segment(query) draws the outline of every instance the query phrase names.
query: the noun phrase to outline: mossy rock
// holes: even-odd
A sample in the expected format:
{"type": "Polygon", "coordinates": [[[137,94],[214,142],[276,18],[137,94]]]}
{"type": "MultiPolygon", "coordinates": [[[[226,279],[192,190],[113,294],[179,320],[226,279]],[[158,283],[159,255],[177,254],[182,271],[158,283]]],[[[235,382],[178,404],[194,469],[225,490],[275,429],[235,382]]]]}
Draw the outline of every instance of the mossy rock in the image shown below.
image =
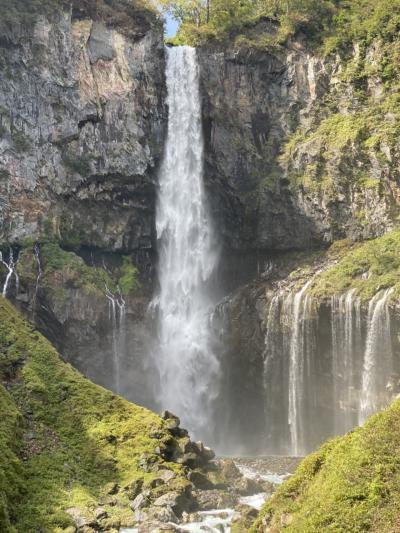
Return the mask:
{"type": "Polygon", "coordinates": [[[316,533],[327,532],[360,533],[369,532],[373,533],[394,532],[399,530],[400,486],[400,401],[396,401],[392,406],[385,411],[372,417],[363,427],[357,429],[345,436],[328,442],[302,462],[293,477],[283,484],[263,509],[260,516],[250,530],[253,533],[272,531],[290,533],[316,533]]]}
{"type": "Polygon", "coordinates": [[[130,501],[125,487],[132,487],[138,479],[147,484],[158,475],[156,471],[143,472],[141,461],[144,455],[163,468],[167,468],[175,473],[174,486],[186,487],[188,483],[180,466],[165,461],[156,454],[156,449],[163,441],[171,438],[160,418],[144,408],[136,406],[88,381],[69,365],[62,362],[55,349],[37,332],[29,326],[5,299],[0,298],[0,378],[5,387],[0,384],[0,405],[2,415],[0,419],[0,530],[5,533],[14,533],[22,531],[67,531],[75,526],[73,519],[65,511],[75,507],[88,522],[94,521],[99,502],[114,499],[106,508],[108,522],[131,525],[134,516],[129,506],[130,501]],[[161,439],[151,438],[156,428],[161,439]]]}

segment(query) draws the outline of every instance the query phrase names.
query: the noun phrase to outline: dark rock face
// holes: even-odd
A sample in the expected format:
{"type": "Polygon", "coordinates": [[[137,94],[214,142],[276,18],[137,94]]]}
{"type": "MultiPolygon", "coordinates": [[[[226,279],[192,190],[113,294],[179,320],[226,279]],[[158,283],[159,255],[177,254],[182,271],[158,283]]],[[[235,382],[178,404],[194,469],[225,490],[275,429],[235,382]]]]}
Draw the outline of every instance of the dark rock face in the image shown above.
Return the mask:
{"type": "Polygon", "coordinates": [[[222,227],[224,238],[229,248],[253,250],[304,248],[323,242],[325,238],[324,230],[290,192],[277,159],[283,144],[307,114],[321,93],[325,91],[329,81],[325,67],[321,60],[306,53],[287,50],[276,54],[236,51],[217,52],[203,49],[200,53],[204,107],[204,124],[206,139],[206,177],[210,195],[210,200],[218,227],[222,227]]]}
{"type": "MultiPolygon", "coordinates": [[[[228,251],[244,251],[254,255],[264,251],[313,248],[343,238],[361,239],[375,237],[392,228],[398,215],[398,149],[388,143],[366,149],[356,135],[342,143],[327,140],[327,134],[322,133],[313,138],[311,134],[324,119],[333,115],[349,117],[363,111],[357,99],[356,86],[343,75],[346,65],[339,56],[324,60],[295,42],[271,52],[248,50],[219,50],[204,48],[199,51],[202,83],[204,128],[206,141],[206,179],[212,211],[228,251]],[[294,132],[300,132],[304,140],[294,142],[291,149],[287,151],[287,144],[294,132]],[[311,186],[298,185],[297,179],[309,181],[311,186]],[[324,190],[323,180],[330,182],[324,190]],[[333,109],[329,107],[328,101],[334,102],[333,109]]],[[[372,76],[368,79],[366,94],[372,107],[381,103],[385,93],[384,81],[372,76]]],[[[365,53],[371,63],[379,63],[379,45],[374,45],[365,53]]],[[[358,62],[360,51],[355,47],[353,61],[358,62]]]]}
{"type": "MultiPolygon", "coordinates": [[[[139,272],[141,287],[134,296],[127,298],[125,320],[117,334],[124,338],[121,359],[121,387],[129,398],[141,403],[149,403],[142,382],[150,364],[144,360],[145,333],[142,325],[153,286],[155,258],[155,218],[156,170],[162,154],[167,123],[165,96],[163,28],[154,15],[134,9],[114,0],[111,12],[105,5],[102,13],[90,2],[73,3],[72,9],[55,8],[51,14],[38,14],[33,27],[11,27],[0,46],[0,243],[25,247],[27,243],[55,237],[65,248],[78,250],[90,266],[95,258],[109,268],[121,261],[121,254],[130,255],[139,272]]],[[[28,278],[23,280],[16,303],[56,346],[67,360],[96,382],[115,390],[113,367],[113,345],[116,341],[110,302],[102,291],[90,293],[72,285],[67,271],[61,269],[52,286],[43,286],[43,278],[36,287],[37,267],[33,253],[28,278]]]]}
{"type": "Polygon", "coordinates": [[[39,239],[50,228],[67,241],[73,236],[79,244],[111,251],[130,251],[151,248],[154,235],[155,169],[161,155],[167,118],[164,102],[164,54],[162,28],[156,23],[128,37],[115,28],[89,18],[75,19],[69,11],[58,11],[49,19],[38,15],[35,25],[22,36],[16,34],[12,46],[2,48],[3,61],[7,67],[0,72],[0,109],[2,133],[0,143],[1,192],[1,241],[16,242],[28,237],[39,239]]]}

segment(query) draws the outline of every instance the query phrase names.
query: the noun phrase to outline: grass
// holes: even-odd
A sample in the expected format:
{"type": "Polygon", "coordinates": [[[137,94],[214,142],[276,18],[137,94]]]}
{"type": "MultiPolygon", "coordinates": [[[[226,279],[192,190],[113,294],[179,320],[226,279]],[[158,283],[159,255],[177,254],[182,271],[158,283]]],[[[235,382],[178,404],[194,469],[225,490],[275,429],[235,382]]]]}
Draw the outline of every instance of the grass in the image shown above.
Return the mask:
{"type": "Polygon", "coordinates": [[[379,185],[378,180],[371,175],[372,171],[370,160],[370,152],[374,152],[383,165],[391,165],[387,152],[388,148],[393,151],[395,149],[400,132],[400,114],[399,109],[400,95],[392,94],[387,96],[382,104],[371,104],[348,114],[335,113],[322,120],[313,131],[297,130],[286,143],[280,161],[283,167],[287,169],[289,178],[292,184],[296,188],[300,185],[309,191],[324,191],[337,187],[331,174],[338,173],[338,161],[346,161],[350,161],[343,172],[339,172],[341,184],[354,187],[363,190],[375,180],[375,185],[379,185]],[[300,168],[293,169],[293,162],[296,158],[297,152],[302,153],[311,151],[320,155],[301,164],[300,168]],[[350,164],[355,158],[363,163],[362,167],[350,164]]]}
{"type": "MultiPolygon", "coordinates": [[[[66,509],[77,506],[87,518],[92,518],[98,502],[103,500],[110,522],[132,525],[135,517],[129,508],[127,487],[136,479],[144,479],[145,484],[155,476],[154,472],[144,473],[140,463],[145,455],[157,464],[163,462],[155,452],[157,447],[169,438],[160,418],[146,409],[136,406],[89,382],[69,365],[62,362],[54,348],[38,333],[29,326],[5,299],[0,298],[0,378],[7,388],[0,384],[0,403],[2,415],[0,421],[0,530],[5,533],[28,531],[61,532],[63,528],[73,525],[66,509]],[[115,496],[109,496],[110,490],[116,483],[121,488],[115,496]],[[156,431],[160,433],[159,439],[150,438],[150,433],[156,431]]],[[[164,464],[179,473],[181,469],[176,464],[164,464]]],[[[184,486],[185,480],[178,475],[177,481],[184,486]]]]}
{"type": "Polygon", "coordinates": [[[369,300],[378,292],[383,289],[393,287],[392,299],[397,301],[400,297],[400,230],[395,230],[379,238],[350,246],[345,246],[340,250],[338,243],[333,247],[331,253],[339,250],[336,264],[315,277],[311,292],[317,297],[323,297],[345,292],[350,289],[355,288],[359,296],[364,300],[369,300]]]}
{"type": "MultiPolygon", "coordinates": [[[[132,294],[139,288],[138,271],[130,256],[122,256],[121,265],[109,271],[102,267],[88,266],[83,259],[71,251],[64,250],[55,238],[50,238],[40,244],[40,251],[43,273],[40,281],[44,287],[56,293],[62,298],[65,293],[65,287],[82,289],[87,294],[104,294],[107,286],[109,291],[115,294],[120,291],[124,297],[132,294]]],[[[18,272],[22,281],[30,285],[36,282],[37,272],[37,261],[34,255],[32,243],[28,242],[26,247],[21,251],[18,266],[18,272]]]]}
{"type": "Polygon", "coordinates": [[[364,427],[358,429],[341,438],[327,442],[315,453],[305,459],[291,479],[284,483],[274,496],[265,506],[256,522],[250,530],[252,533],[268,531],[291,533],[319,533],[323,532],[348,533],[394,533],[399,530],[400,522],[398,510],[400,506],[400,402],[396,401],[389,409],[371,418],[364,427]]]}

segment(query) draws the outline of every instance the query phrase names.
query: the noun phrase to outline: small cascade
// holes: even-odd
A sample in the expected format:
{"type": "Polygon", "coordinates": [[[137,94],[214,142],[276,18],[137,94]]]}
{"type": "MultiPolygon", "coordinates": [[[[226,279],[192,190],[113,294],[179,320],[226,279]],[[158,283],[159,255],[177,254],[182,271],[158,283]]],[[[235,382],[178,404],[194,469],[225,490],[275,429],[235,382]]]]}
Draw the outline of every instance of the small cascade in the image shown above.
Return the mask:
{"type": "Polygon", "coordinates": [[[9,251],[8,262],[4,257],[2,252],[0,250],[0,263],[6,267],[8,272],[3,286],[2,293],[3,297],[7,297],[10,289],[12,278],[14,275],[16,292],[18,295],[19,289],[19,278],[17,270],[17,266],[19,258],[19,254],[20,253],[16,252],[14,257],[14,251],[10,246],[9,251]]]}
{"type": "Polygon", "coordinates": [[[36,259],[37,267],[37,275],[36,279],[34,296],[33,301],[33,309],[35,309],[37,300],[37,296],[40,283],[42,275],[42,269],[40,255],[40,244],[36,243],[33,250],[36,259]]]}
{"type": "Polygon", "coordinates": [[[114,383],[114,389],[117,394],[121,394],[121,356],[125,353],[126,347],[126,303],[120,291],[115,295],[106,287],[105,295],[109,301],[109,318],[112,324],[112,351],[113,361],[114,383]]]}
{"type": "Polygon", "coordinates": [[[370,301],[368,311],[364,309],[355,289],[321,302],[309,294],[310,281],[297,292],[289,292],[281,289],[269,296],[265,321],[264,375],[263,379],[266,446],[267,453],[302,455],[309,452],[328,437],[345,433],[388,404],[395,394],[396,383],[394,353],[389,306],[391,290],[382,291],[370,301]]]}
{"type": "Polygon", "coordinates": [[[357,355],[360,350],[362,343],[361,320],[361,301],[356,295],[355,289],[339,296],[335,295],[331,298],[332,355],[333,395],[335,423],[334,430],[336,434],[346,433],[357,424],[358,406],[356,390],[357,384],[357,355]]]}
{"type": "Polygon", "coordinates": [[[359,423],[363,423],[370,415],[382,408],[387,404],[387,394],[385,394],[389,386],[392,371],[393,359],[391,333],[391,322],[388,302],[393,289],[389,289],[375,295],[369,304],[367,323],[367,336],[362,377],[359,423]]]}
{"type": "Polygon", "coordinates": [[[290,293],[285,304],[285,308],[289,310],[292,323],[290,341],[289,378],[289,392],[288,421],[290,429],[292,452],[296,456],[304,453],[304,439],[303,434],[304,430],[303,417],[305,413],[305,404],[307,391],[305,387],[306,381],[306,376],[310,377],[311,373],[311,368],[312,330],[309,326],[309,322],[312,304],[311,296],[306,294],[311,282],[309,282],[298,292],[294,295],[290,293]]]}

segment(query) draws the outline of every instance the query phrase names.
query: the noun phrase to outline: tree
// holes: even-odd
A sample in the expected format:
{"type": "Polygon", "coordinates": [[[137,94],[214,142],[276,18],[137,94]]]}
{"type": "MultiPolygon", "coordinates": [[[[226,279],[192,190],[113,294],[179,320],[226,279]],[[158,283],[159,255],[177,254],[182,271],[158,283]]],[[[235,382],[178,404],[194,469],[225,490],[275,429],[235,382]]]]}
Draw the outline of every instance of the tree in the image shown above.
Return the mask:
{"type": "Polygon", "coordinates": [[[210,12],[210,0],[158,0],[164,12],[170,13],[172,17],[181,22],[188,22],[199,26],[205,23],[209,20],[210,12]]]}

